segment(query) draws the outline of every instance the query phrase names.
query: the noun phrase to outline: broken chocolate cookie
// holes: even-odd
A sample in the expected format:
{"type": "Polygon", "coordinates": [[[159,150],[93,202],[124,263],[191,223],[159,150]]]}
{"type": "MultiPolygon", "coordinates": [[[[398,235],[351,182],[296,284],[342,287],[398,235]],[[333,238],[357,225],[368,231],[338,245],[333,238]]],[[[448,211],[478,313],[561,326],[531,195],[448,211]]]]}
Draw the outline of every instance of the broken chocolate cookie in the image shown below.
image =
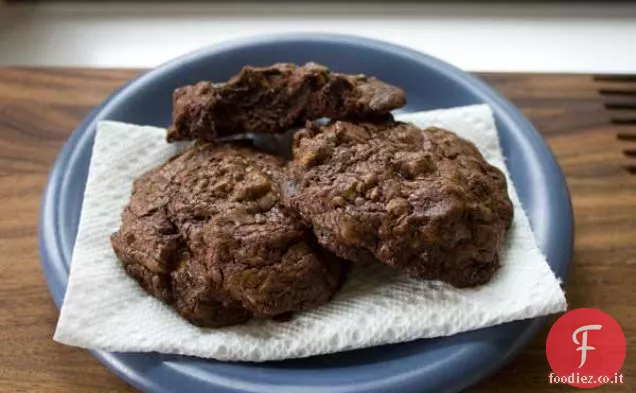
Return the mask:
{"type": "Polygon", "coordinates": [[[167,135],[168,141],[193,140],[213,141],[218,137],[246,133],[282,133],[291,127],[303,124],[305,120],[325,117],[335,119],[362,119],[386,116],[390,111],[405,105],[405,95],[402,90],[372,77],[336,73],[321,65],[310,63],[301,66],[285,63],[280,63],[265,67],[246,66],[226,83],[201,82],[175,90],[173,100],[173,123],[167,135]]]}

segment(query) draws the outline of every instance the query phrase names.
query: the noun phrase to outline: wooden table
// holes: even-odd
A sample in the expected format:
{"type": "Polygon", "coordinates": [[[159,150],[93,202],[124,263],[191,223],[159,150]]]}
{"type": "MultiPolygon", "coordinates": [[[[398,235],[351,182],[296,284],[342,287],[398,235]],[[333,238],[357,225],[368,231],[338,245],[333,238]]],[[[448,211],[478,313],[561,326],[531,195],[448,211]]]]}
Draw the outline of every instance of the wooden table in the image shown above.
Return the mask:
{"type": "MultiPolygon", "coordinates": [[[[57,344],[51,340],[58,315],[42,276],[37,248],[37,226],[39,203],[50,167],[64,142],[83,117],[124,82],[140,72],[133,70],[54,69],[0,68],[0,252],[3,260],[0,274],[0,392],[98,392],[133,391],[128,385],[112,374],[86,351],[57,344]]],[[[623,154],[624,149],[636,149],[636,80],[602,80],[585,75],[549,75],[483,74],[484,78],[515,103],[545,136],[565,173],[572,196],[576,219],[576,239],[573,269],[567,287],[567,297],[571,308],[588,307],[599,308],[616,318],[622,326],[627,339],[628,357],[622,370],[626,384],[619,386],[604,386],[603,391],[630,391],[636,383],[636,288],[636,178],[624,166],[636,166],[636,158],[628,159],[623,154]],[[598,93],[628,89],[633,92],[609,96],[598,93]],[[632,142],[617,139],[618,132],[632,138],[632,142]],[[604,100],[611,100],[608,110],[604,105],[604,100]]],[[[513,362],[488,380],[473,388],[472,392],[504,391],[527,392],[544,391],[577,392],[576,387],[548,385],[549,368],[545,356],[546,328],[513,362]]]]}

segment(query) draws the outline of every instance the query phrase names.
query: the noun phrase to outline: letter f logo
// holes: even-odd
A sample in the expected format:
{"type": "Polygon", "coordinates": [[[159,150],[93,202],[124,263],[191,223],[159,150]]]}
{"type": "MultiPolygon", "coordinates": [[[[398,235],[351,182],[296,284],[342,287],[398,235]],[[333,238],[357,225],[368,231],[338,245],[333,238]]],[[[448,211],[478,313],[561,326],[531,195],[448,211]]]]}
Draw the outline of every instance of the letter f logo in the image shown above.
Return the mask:
{"type": "Polygon", "coordinates": [[[595,348],[587,345],[588,331],[591,330],[601,330],[602,326],[600,325],[585,325],[575,330],[572,336],[573,343],[582,345],[575,350],[581,351],[581,362],[578,368],[580,368],[585,364],[586,360],[586,354],[588,350],[595,350],[595,348]],[[578,342],[577,335],[582,332],[582,342],[578,342]]]}

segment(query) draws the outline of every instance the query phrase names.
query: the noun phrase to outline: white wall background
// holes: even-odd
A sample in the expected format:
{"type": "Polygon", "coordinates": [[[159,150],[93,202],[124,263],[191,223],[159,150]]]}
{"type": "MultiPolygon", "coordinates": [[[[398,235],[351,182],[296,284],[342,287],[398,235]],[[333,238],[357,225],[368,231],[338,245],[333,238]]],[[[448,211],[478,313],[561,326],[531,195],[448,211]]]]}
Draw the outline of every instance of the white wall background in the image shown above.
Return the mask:
{"type": "Polygon", "coordinates": [[[506,4],[502,2],[486,4],[403,4],[390,1],[367,3],[307,3],[300,0],[281,3],[260,2],[256,3],[163,3],[144,2],[132,4],[119,3],[85,4],[79,2],[0,6],[0,65],[31,65],[121,67],[151,67],[194,49],[227,40],[241,37],[286,32],[325,32],[363,35],[404,45],[431,54],[470,71],[592,72],[599,73],[636,73],[636,4],[581,3],[577,4],[506,4]]]}

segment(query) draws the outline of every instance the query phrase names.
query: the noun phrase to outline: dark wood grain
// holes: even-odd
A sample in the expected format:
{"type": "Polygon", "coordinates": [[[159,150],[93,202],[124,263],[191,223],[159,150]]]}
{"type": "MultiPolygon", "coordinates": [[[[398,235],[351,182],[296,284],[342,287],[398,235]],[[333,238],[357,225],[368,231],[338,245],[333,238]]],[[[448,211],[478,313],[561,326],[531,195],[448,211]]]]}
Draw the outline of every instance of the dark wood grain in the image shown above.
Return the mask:
{"type": "MultiPolygon", "coordinates": [[[[46,287],[39,264],[37,245],[37,223],[39,203],[49,170],[60,148],[71,132],[88,112],[138,71],[132,70],[46,69],[0,68],[0,250],[3,260],[0,276],[0,392],[98,392],[133,391],[126,384],[112,374],[86,351],[57,344],[51,339],[58,314],[46,287]]],[[[636,82],[629,80],[596,79],[583,75],[557,75],[483,74],[484,78],[514,102],[544,135],[563,169],[571,191],[576,219],[576,236],[574,262],[567,288],[570,308],[587,307],[599,308],[615,317],[623,327],[627,339],[628,357],[622,371],[626,384],[619,386],[605,386],[602,391],[631,391],[636,384],[636,358],[631,352],[636,345],[636,293],[634,289],[636,270],[636,178],[625,169],[636,160],[625,156],[623,150],[636,148],[636,126],[611,124],[612,115],[605,107],[598,89],[632,91],[636,82]],[[628,137],[617,139],[618,132],[628,137]]],[[[502,370],[473,388],[472,392],[506,391],[527,393],[536,391],[575,392],[576,388],[548,385],[549,368],[544,350],[547,327],[521,354],[502,370]]]]}

